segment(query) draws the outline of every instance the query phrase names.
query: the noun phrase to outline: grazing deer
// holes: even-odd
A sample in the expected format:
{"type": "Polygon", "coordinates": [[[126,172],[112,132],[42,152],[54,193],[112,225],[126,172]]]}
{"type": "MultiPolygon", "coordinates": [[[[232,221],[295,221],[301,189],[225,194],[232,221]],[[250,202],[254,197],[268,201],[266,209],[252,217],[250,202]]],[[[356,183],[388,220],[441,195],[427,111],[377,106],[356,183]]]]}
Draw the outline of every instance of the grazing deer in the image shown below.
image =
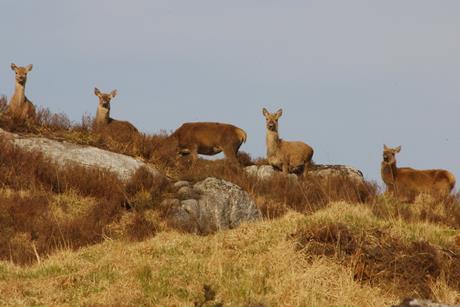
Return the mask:
{"type": "Polygon", "coordinates": [[[427,170],[418,170],[406,167],[397,168],[395,154],[400,152],[401,146],[394,148],[390,148],[384,145],[383,156],[383,160],[381,164],[381,173],[382,179],[386,185],[388,192],[405,200],[413,201],[416,196],[421,193],[428,193],[440,196],[445,196],[449,194],[454,187],[456,180],[453,174],[446,170],[439,169],[427,170]]]}
{"type": "Polygon", "coordinates": [[[111,101],[117,94],[117,90],[114,90],[109,93],[102,93],[97,87],[94,90],[95,95],[99,98],[99,102],[95,120],[95,126],[96,130],[104,130],[108,132],[111,131],[118,133],[118,132],[129,133],[139,133],[136,127],[127,121],[121,121],[110,118],[110,105],[111,101]]]}
{"type": "Polygon", "coordinates": [[[302,142],[295,142],[285,141],[279,138],[278,127],[278,120],[282,114],[282,109],[280,109],[275,113],[270,113],[263,107],[263,114],[266,119],[266,134],[267,156],[269,164],[278,169],[282,170],[284,174],[293,173],[301,174],[310,166],[314,151],[310,146],[302,142]]]}
{"type": "Polygon", "coordinates": [[[233,162],[238,162],[237,153],[242,143],[246,142],[247,136],[245,131],[235,126],[229,124],[209,122],[196,122],[192,123],[185,123],[174,132],[169,138],[175,141],[180,155],[186,155],[191,154],[193,162],[197,160],[198,154],[209,155],[214,155],[223,152],[226,158],[233,162]]]}
{"type": "Polygon", "coordinates": [[[8,110],[11,115],[16,118],[24,119],[29,118],[35,118],[36,111],[34,106],[30,100],[25,96],[25,86],[27,79],[27,75],[32,69],[33,65],[31,63],[25,67],[20,67],[12,63],[11,68],[15,73],[15,89],[13,94],[10,100],[8,110]]]}

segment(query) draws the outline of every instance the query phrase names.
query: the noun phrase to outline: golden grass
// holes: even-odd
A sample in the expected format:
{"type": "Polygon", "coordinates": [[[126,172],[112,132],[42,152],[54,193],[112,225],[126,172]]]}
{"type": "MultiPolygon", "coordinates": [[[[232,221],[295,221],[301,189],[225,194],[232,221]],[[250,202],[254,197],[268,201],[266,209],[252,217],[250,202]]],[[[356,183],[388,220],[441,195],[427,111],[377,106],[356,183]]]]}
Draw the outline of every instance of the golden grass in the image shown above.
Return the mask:
{"type": "Polygon", "coordinates": [[[236,230],[220,232],[212,236],[204,237],[173,232],[163,232],[144,242],[127,244],[121,241],[108,241],[76,252],[62,251],[52,256],[40,265],[23,268],[4,262],[0,263],[0,304],[13,305],[41,304],[46,305],[82,305],[103,304],[182,306],[203,300],[203,285],[210,285],[216,293],[215,302],[221,302],[228,306],[241,306],[258,303],[268,306],[386,306],[397,301],[397,298],[376,288],[360,284],[354,280],[351,270],[328,259],[318,259],[311,263],[306,261],[295,249],[295,243],[285,238],[295,231],[298,223],[305,217],[297,213],[290,213],[278,220],[247,224],[236,230]]]}
{"type": "Polygon", "coordinates": [[[357,204],[353,205],[343,202],[332,203],[326,208],[316,212],[306,218],[306,222],[315,221],[321,223],[326,223],[331,222],[344,224],[357,232],[369,232],[373,230],[384,230],[408,243],[416,241],[424,241],[447,248],[455,244],[456,235],[460,235],[460,231],[454,228],[440,224],[436,224],[425,221],[408,222],[400,217],[395,217],[391,216],[384,218],[380,218],[374,215],[370,207],[364,204],[357,204]]]}
{"type": "Polygon", "coordinates": [[[355,278],[364,284],[377,286],[395,295],[402,296],[412,296],[424,298],[443,298],[444,301],[457,302],[460,298],[456,293],[460,293],[460,250],[458,242],[460,230],[443,225],[437,225],[425,221],[413,222],[408,222],[400,218],[389,217],[385,219],[377,217],[367,205],[361,204],[352,205],[343,202],[330,204],[327,208],[317,211],[299,222],[299,228],[292,238],[298,243],[298,249],[304,254],[305,258],[311,260],[326,258],[334,260],[352,270],[355,278]]]}

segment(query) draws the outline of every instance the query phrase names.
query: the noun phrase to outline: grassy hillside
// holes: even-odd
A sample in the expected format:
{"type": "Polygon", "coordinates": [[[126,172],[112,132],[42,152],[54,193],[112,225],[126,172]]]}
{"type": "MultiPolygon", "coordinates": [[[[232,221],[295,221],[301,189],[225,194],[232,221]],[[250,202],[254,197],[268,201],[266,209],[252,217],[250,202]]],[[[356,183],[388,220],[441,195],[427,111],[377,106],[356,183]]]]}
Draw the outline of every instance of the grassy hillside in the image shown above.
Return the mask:
{"type": "MultiPolygon", "coordinates": [[[[263,221],[205,236],[199,233],[187,233],[187,226],[169,223],[169,208],[162,206],[162,200],[175,194],[169,180],[157,180],[142,169],[126,184],[110,172],[73,166],[59,167],[38,152],[25,152],[0,139],[0,305],[119,305],[274,306],[387,306],[409,296],[433,299],[449,303],[460,302],[460,199],[458,194],[441,200],[421,196],[414,204],[405,204],[379,193],[374,183],[359,184],[346,178],[337,178],[324,181],[311,177],[299,179],[295,184],[279,175],[265,181],[256,181],[239,168],[222,161],[201,161],[191,166],[186,160],[179,164],[171,158],[165,134],[133,136],[133,143],[124,143],[116,136],[95,134],[91,129],[91,119],[86,119],[79,124],[72,123],[63,115],[57,115],[42,109],[35,120],[20,123],[0,112],[0,127],[17,133],[38,135],[96,146],[114,151],[144,158],[176,180],[183,179],[195,182],[211,176],[228,180],[240,186],[252,196],[263,214],[263,221]]],[[[245,164],[264,163],[245,154],[240,157],[245,164]]]]}
{"type": "Polygon", "coordinates": [[[452,228],[428,223],[407,223],[400,219],[380,219],[364,206],[341,203],[332,203],[326,207],[309,216],[291,212],[278,219],[249,224],[235,230],[221,232],[206,237],[169,231],[159,233],[153,238],[137,243],[115,240],[107,240],[100,244],[73,252],[66,250],[58,252],[42,263],[23,268],[4,262],[0,264],[0,303],[5,304],[37,304],[52,305],[56,304],[85,305],[91,304],[126,305],[150,304],[171,306],[186,305],[204,301],[203,285],[208,285],[216,296],[208,306],[221,302],[225,305],[280,306],[387,306],[398,301],[401,295],[419,295],[428,290],[431,297],[446,302],[460,301],[460,265],[442,263],[449,258],[448,251],[458,252],[458,232],[452,228]],[[397,241],[399,250],[388,250],[389,254],[394,253],[392,260],[381,264],[373,276],[363,277],[358,253],[347,249],[351,236],[375,247],[385,247],[389,240],[397,241]],[[335,237],[330,225],[342,225],[342,238],[335,237]],[[433,260],[432,268],[425,272],[425,261],[433,260]],[[378,240],[378,231],[386,240],[378,240]],[[413,280],[403,280],[410,275],[413,280]]]}

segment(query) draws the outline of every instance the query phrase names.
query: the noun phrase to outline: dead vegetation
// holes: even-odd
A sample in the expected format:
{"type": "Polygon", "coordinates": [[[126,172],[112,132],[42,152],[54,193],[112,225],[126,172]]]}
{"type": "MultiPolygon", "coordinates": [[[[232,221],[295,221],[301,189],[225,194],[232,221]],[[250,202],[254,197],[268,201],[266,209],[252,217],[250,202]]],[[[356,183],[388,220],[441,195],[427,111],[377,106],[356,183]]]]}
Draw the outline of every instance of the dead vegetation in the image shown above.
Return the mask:
{"type": "Polygon", "coordinates": [[[371,233],[354,234],[345,224],[335,223],[329,223],[324,225],[313,224],[300,230],[296,235],[301,250],[310,257],[313,255],[331,257],[352,268],[354,272],[354,277],[358,281],[382,288],[402,296],[411,296],[427,298],[433,298],[431,284],[441,277],[448,286],[460,292],[460,249],[446,250],[440,250],[436,247],[424,241],[418,241],[407,244],[377,228],[371,233]]]}
{"type": "Polygon", "coordinates": [[[57,250],[68,248],[72,249],[100,242],[110,235],[108,226],[120,220],[129,210],[132,214],[126,223],[123,235],[129,239],[140,240],[155,234],[157,225],[146,217],[145,211],[149,209],[158,209],[163,195],[167,190],[168,182],[151,178],[151,174],[143,169],[139,170],[127,184],[122,183],[117,176],[107,171],[71,165],[61,168],[47,160],[39,153],[24,151],[0,139],[0,180],[2,187],[0,194],[0,225],[0,259],[22,264],[31,263],[57,250]],[[147,195],[144,206],[137,205],[138,195],[143,193],[147,195]]]}

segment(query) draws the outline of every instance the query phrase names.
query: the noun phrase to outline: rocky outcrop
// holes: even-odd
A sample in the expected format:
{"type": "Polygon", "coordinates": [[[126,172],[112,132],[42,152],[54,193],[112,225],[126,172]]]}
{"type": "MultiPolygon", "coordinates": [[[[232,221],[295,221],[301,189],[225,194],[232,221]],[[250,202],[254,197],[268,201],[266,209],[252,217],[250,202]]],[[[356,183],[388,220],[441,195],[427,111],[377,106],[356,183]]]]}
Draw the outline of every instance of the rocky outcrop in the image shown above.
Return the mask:
{"type": "Polygon", "coordinates": [[[342,176],[347,177],[358,182],[363,182],[364,178],[362,172],[354,167],[343,165],[327,165],[317,164],[319,165],[314,165],[309,169],[307,174],[324,178],[338,177],[342,176]]]}
{"type": "Polygon", "coordinates": [[[393,305],[393,307],[460,307],[460,304],[449,304],[437,303],[430,300],[418,299],[410,298],[406,298],[398,305],[393,305]]]}
{"type": "Polygon", "coordinates": [[[241,223],[260,219],[262,214],[248,194],[236,185],[227,181],[210,177],[193,185],[182,181],[175,184],[179,199],[166,199],[161,205],[171,207],[171,221],[178,227],[194,233],[205,234],[209,234],[221,229],[232,229],[238,227],[241,223]]]}
{"type": "Polygon", "coordinates": [[[270,165],[253,165],[245,168],[245,170],[249,175],[257,178],[261,180],[264,180],[269,178],[275,174],[276,172],[274,168],[270,165]]]}
{"type": "Polygon", "coordinates": [[[16,134],[7,132],[0,128],[0,136],[9,140],[15,145],[26,150],[35,150],[41,152],[44,156],[48,158],[53,162],[61,166],[68,164],[74,164],[86,167],[106,169],[116,174],[121,180],[125,181],[129,179],[139,168],[144,167],[155,176],[161,176],[161,174],[152,166],[129,156],[128,156],[89,146],[75,144],[64,141],[58,141],[41,137],[30,137],[20,136],[16,134]]]}
{"type": "MultiPolygon", "coordinates": [[[[347,177],[358,182],[364,182],[364,178],[362,172],[355,168],[349,166],[341,165],[312,165],[305,174],[317,177],[321,179],[325,179],[333,177],[338,177],[342,176],[347,177]]],[[[244,168],[249,175],[262,180],[268,179],[276,173],[282,173],[276,171],[272,166],[268,165],[254,165],[244,168]]],[[[289,174],[290,177],[297,176],[293,174],[289,174]]]]}

